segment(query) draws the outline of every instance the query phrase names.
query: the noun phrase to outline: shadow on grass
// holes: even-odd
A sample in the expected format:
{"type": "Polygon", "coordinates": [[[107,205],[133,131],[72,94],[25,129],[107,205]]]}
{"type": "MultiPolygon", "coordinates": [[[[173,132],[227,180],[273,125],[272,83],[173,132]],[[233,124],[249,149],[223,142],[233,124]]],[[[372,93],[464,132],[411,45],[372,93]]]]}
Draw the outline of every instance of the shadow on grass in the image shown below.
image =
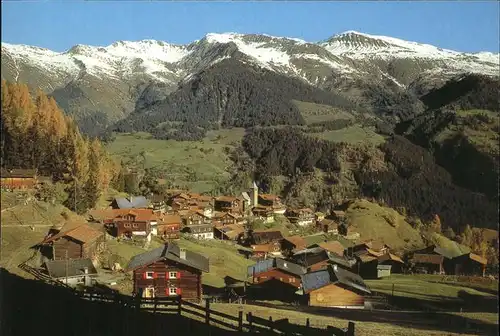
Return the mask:
{"type": "Polygon", "coordinates": [[[82,299],[66,288],[52,286],[40,281],[24,279],[8,272],[3,267],[0,271],[1,295],[1,335],[6,336],[29,335],[41,335],[62,336],[75,335],[79,336],[130,335],[221,335],[238,334],[237,332],[225,330],[214,326],[209,327],[203,323],[178,314],[155,314],[125,307],[120,304],[109,302],[94,302],[82,299]]]}
{"type": "Polygon", "coordinates": [[[478,333],[482,335],[498,335],[498,324],[494,324],[471,318],[458,315],[443,311],[416,311],[415,308],[425,306],[425,301],[429,306],[439,300],[439,297],[434,297],[432,301],[410,298],[399,298],[395,297],[395,299],[399,299],[414,311],[402,311],[360,310],[303,306],[282,305],[278,306],[260,302],[255,304],[260,306],[297,311],[302,311],[306,313],[339,318],[355,322],[366,322],[385,323],[407,328],[459,333],[478,333]]]}

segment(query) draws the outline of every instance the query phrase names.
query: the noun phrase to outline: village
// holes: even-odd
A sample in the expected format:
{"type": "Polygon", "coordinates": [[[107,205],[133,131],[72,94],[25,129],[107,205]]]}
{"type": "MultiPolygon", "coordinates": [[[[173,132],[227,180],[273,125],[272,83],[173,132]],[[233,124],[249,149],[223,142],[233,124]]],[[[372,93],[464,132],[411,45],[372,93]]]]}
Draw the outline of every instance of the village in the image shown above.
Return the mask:
{"type": "MultiPolygon", "coordinates": [[[[100,284],[112,288],[116,281],[102,280],[102,268],[111,268],[112,272],[130,274],[133,283],[131,295],[144,298],[180,297],[198,303],[208,300],[236,301],[253,300],[286,302],[305,306],[370,309],[377,303],[371,290],[364,280],[385,278],[392,274],[413,273],[484,276],[487,263],[486,259],[469,251],[457,252],[432,245],[400,256],[386,244],[374,240],[360,241],[359,234],[353,232],[345,220],[345,212],[340,208],[325,215],[308,208],[289,208],[275,195],[261,193],[254,182],[250,189],[240,195],[209,196],[184,190],[170,190],[161,195],[121,197],[111,200],[108,208],[88,211],[86,222],[72,223],[51,227],[43,240],[34,246],[35,266],[27,267],[33,274],[41,274],[67,286],[91,288],[100,284]],[[203,276],[210,270],[211,260],[202,254],[178,246],[179,239],[189,239],[200,242],[218,240],[235,247],[239,254],[251,262],[250,266],[241,270],[239,279],[226,277],[224,289],[217,292],[204,291],[203,276]],[[99,258],[110,242],[121,244],[139,244],[145,251],[134,256],[125,264],[116,263],[105,267],[99,258]],[[273,227],[280,218],[286,218],[289,224],[286,229],[273,227]],[[151,242],[156,242],[155,248],[150,248],[151,242]]],[[[34,188],[41,183],[47,183],[45,178],[36,176],[36,172],[25,170],[2,171],[2,189],[9,191],[34,188]]]]}

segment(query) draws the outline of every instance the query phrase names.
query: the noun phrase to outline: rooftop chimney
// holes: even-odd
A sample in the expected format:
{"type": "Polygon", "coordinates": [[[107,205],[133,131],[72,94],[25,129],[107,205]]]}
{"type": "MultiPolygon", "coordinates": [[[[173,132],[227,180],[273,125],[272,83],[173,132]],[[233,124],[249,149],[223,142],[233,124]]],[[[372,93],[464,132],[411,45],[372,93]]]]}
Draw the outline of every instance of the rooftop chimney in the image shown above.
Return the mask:
{"type": "Polygon", "coordinates": [[[334,271],[337,271],[338,267],[337,264],[334,264],[333,267],[334,271]]]}
{"type": "Polygon", "coordinates": [[[84,267],[84,274],[88,274],[88,267],[84,267]]]}
{"type": "Polygon", "coordinates": [[[283,265],[286,269],[287,266],[287,263],[285,261],[283,265]]]}
{"type": "Polygon", "coordinates": [[[180,259],[184,259],[185,261],[186,257],[186,249],[182,248],[180,248],[180,256],[179,254],[180,259]]]}

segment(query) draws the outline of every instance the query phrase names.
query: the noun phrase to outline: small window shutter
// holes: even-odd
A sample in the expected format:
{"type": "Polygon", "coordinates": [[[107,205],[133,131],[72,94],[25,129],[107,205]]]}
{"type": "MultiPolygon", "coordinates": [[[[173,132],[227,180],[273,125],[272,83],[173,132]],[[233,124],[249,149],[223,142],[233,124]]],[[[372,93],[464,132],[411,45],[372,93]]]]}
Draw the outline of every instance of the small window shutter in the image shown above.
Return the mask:
{"type": "Polygon", "coordinates": [[[181,295],[182,291],[181,288],[176,288],[176,293],[177,295],[181,295]]]}
{"type": "Polygon", "coordinates": [[[154,272],[153,273],[153,279],[157,279],[158,277],[158,273],[154,272]]]}
{"type": "Polygon", "coordinates": [[[143,279],[147,279],[146,272],[143,272],[143,279]]]}
{"type": "Polygon", "coordinates": [[[166,287],[165,289],[165,293],[168,297],[169,295],[169,287],[166,287]]]}
{"type": "Polygon", "coordinates": [[[181,277],[181,272],[177,272],[177,279],[180,279],[181,277]]]}
{"type": "Polygon", "coordinates": [[[165,274],[165,277],[167,280],[170,279],[170,274],[168,270],[167,271],[165,274]]]}

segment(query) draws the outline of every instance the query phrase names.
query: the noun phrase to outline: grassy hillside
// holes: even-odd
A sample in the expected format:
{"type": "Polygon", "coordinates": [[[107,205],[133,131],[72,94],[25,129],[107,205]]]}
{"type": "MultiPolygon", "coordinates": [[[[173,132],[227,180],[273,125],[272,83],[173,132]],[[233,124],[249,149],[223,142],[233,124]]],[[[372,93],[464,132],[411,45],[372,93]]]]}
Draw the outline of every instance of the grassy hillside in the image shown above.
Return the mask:
{"type": "Polygon", "coordinates": [[[310,102],[299,101],[297,100],[291,100],[299,110],[306,123],[309,124],[327,121],[339,119],[354,119],[354,115],[344,109],[339,108],[328,105],[318,104],[310,102]]]}
{"type": "Polygon", "coordinates": [[[231,129],[208,132],[206,137],[201,141],[191,141],[157,140],[147,133],[117,134],[116,139],[107,146],[108,151],[118,159],[122,159],[127,166],[145,168],[155,168],[163,172],[166,179],[182,187],[186,187],[197,192],[206,192],[211,190],[218,181],[223,181],[229,177],[227,169],[231,166],[231,162],[224,150],[226,146],[232,147],[232,143],[239,143],[245,131],[239,127],[231,129]]]}
{"type": "Polygon", "coordinates": [[[370,143],[376,145],[383,143],[386,140],[383,136],[375,132],[372,128],[368,127],[364,127],[360,125],[356,124],[342,129],[336,130],[331,130],[319,133],[310,133],[310,135],[320,139],[326,140],[334,142],[344,142],[353,144],[366,143],[370,143]]]}
{"type": "Polygon", "coordinates": [[[1,251],[0,266],[5,268],[13,273],[26,277],[26,273],[17,267],[21,263],[25,261],[32,256],[34,251],[29,248],[43,239],[52,225],[83,221],[84,219],[61,205],[42,202],[31,200],[25,203],[27,197],[25,193],[6,193],[2,192],[1,196],[2,200],[1,227],[1,251]]]}
{"type": "Polygon", "coordinates": [[[424,244],[419,231],[415,230],[408,222],[407,219],[392,208],[384,207],[366,200],[357,200],[351,204],[346,211],[346,215],[347,219],[354,231],[359,232],[361,240],[373,239],[382,241],[395,250],[405,250],[423,246],[424,244]]]}

